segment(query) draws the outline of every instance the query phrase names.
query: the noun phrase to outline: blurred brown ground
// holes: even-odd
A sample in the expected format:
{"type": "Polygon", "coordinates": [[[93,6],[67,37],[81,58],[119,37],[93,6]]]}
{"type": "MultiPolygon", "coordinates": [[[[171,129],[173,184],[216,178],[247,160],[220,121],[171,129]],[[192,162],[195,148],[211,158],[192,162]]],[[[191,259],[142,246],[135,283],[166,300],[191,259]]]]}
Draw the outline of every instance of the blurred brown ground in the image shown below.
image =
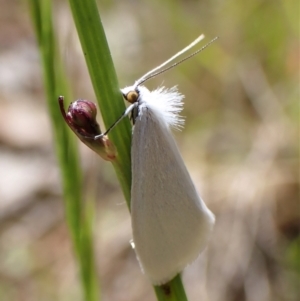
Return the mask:
{"type": "MultiPolygon", "coordinates": [[[[299,245],[300,216],[299,199],[299,29],[299,4],[295,1],[220,1],[207,3],[196,1],[146,1],[142,3],[128,0],[116,2],[106,1],[100,2],[100,11],[121,86],[130,85],[134,80],[172,55],[202,33],[206,34],[207,41],[217,35],[221,38],[202,53],[179,67],[149,82],[146,86],[153,88],[162,83],[166,86],[178,85],[185,97],[186,128],[175,134],[184,159],[199,191],[217,218],[214,234],[206,251],[182,273],[189,300],[240,301],[300,300],[300,262],[299,245]]],[[[76,265],[65,221],[59,174],[52,143],[51,128],[47,113],[39,54],[25,1],[1,0],[0,21],[0,300],[36,301],[65,300],[83,300],[76,265]]],[[[98,208],[95,229],[95,246],[103,300],[116,301],[155,300],[151,285],[141,273],[129,242],[131,238],[130,217],[112,167],[81,144],[82,164],[85,174],[87,197],[96,194],[98,208]]],[[[62,55],[75,97],[95,100],[68,6],[65,1],[55,1],[55,17],[62,55]]]]}

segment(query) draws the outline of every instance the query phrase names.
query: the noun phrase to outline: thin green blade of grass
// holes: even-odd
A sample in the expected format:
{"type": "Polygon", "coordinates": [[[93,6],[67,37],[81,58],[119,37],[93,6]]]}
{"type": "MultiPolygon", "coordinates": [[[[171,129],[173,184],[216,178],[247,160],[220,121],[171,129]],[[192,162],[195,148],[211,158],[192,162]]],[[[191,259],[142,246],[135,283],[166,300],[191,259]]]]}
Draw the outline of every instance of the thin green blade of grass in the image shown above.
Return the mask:
{"type": "Polygon", "coordinates": [[[180,275],[178,275],[174,278],[168,283],[162,286],[156,286],[154,287],[156,296],[159,301],[163,300],[174,301],[188,301],[183,285],[181,279],[180,275]]]}
{"type": "MultiPolygon", "coordinates": [[[[122,114],[126,108],[120,92],[116,74],[109,49],[96,4],[94,0],[69,0],[77,30],[90,75],[93,86],[106,128],[113,124],[122,114]]],[[[117,158],[113,163],[115,169],[123,191],[126,200],[129,208],[130,208],[131,167],[130,149],[131,141],[131,128],[128,119],[124,119],[120,125],[116,127],[110,132],[109,136],[117,148],[118,154],[117,158]]]]}
{"type": "MultiPolygon", "coordinates": [[[[66,94],[67,90],[64,80],[58,81],[58,63],[56,58],[54,58],[56,52],[52,28],[51,16],[48,12],[52,10],[47,0],[45,1],[30,0],[29,3],[31,8],[32,18],[34,20],[35,28],[43,65],[44,81],[47,99],[47,103],[52,123],[54,139],[56,150],[59,162],[62,167],[63,178],[67,181],[63,182],[66,197],[70,196],[74,190],[71,183],[81,183],[81,176],[80,169],[78,165],[78,156],[74,140],[68,132],[66,127],[64,125],[58,109],[57,99],[58,89],[66,94]]],[[[72,207],[66,212],[75,211],[67,217],[69,217],[68,221],[74,230],[76,229],[75,233],[79,233],[81,193],[80,185],[76,185],[73,202],[66,202],[66,204],[72,204],[72,207]]],[[[79,240],[79,234],[74,237],[77,244],[79,240]]]]}
{"type": "Polygon", "coordinates": [[[75,252],[79,263],[80,275],[86,301],[99,301],[99,292],[95,268],[92,240],[91,210],[87,210],[82,200],[82,176],[78,157],[78,153],[74,137],[65,124],[60,112],[57,100],[59,94],[69,95],[66,80],[56,46],[52,22],[52,16],[51,1],[47,0],[29,0],[31,15],[35,29],[41,55],[43,67],[45,87],[48,107],[52,123],[54,139],[58,161],[61,169],[66,218],[70,231],[73,242],[75,252]]]}
{"type": "MultiPolygon", "coordinates": [[[[81,44],[95,92],[105,125],[108,127],[115,122],[125,109],[118,84],[116,74],[104,31],[96,3],[94,0],[69,0],[81,44]]],[[[131,172],[130,149],[130,142],[131,138],[129,122],[125,120],[111,132],[110,136],[117,148],[119,155],[117,160],[114,164],[115,169],[119,179],[129,208],[130,208],[131,172]]],[[[160,301],[186,301],[187,299],[181,280],[180,274],[164,286],[154,286],[157,299],[160,301]]]]}

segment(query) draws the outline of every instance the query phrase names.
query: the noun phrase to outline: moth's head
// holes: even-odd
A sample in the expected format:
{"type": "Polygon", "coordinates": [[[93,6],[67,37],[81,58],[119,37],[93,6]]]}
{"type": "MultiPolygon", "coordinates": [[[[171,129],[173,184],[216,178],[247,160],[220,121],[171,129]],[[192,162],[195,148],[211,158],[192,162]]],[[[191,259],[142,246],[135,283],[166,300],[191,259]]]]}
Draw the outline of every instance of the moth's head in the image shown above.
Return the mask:
{"type": "Polygon", "coordinates": [[[126,87],[122,89],[121,88],[121,92],[125,100],[132,104],[137,102],[139,97],[139,89],[138,87],[130,86],[131,87],[126,87]]]}

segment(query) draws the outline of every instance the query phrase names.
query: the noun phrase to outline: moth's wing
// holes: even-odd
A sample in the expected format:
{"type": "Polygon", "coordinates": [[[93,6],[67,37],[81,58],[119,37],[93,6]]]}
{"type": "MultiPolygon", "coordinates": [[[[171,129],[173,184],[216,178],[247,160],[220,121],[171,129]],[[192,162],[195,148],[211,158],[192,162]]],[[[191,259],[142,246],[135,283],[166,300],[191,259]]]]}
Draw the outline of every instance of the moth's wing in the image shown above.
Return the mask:
{"type": "Polygon", "coordinates": [[[163,121],[149,109],[144,107],[136,121],[133,134],[132,149],[132,174],[131,205],[133,238],[138,259],[145,273],[151,280],[153,284],[162,284],[173,278],[176,274],[182,271],[186,265],[195,260],[206,244],[214,223],[214,216],[198,195],[171,133],[163,121]]]}

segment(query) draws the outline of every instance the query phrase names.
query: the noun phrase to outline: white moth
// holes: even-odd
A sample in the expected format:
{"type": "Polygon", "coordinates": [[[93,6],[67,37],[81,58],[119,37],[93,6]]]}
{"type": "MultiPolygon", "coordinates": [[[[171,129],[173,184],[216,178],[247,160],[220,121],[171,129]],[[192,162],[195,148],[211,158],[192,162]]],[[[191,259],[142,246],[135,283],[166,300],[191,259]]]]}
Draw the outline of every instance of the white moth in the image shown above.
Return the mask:
{"type": "Polygon", "coordinates": [[[162,87],[152,91],[141,85],[144,81],[177,65],[205,48],[208,44],[186,58],[161,71],[157,71],[200,41],[203,35],[163,64],[147,73],[132,86],[124,88],[121,91],[125,99],[131,103],[122,116],[103,136],[125,116],[132,112],[132,118],[134,123],[131,153],[132,167],[131,206],[133,238],[135,251],[143,271],[150,279],[154,285],[160,285],[166,283],[196,259],[207,243],[213,228],[215,218],[198,194],[181,156],[169,127],[177,128],[183,126],[184,121],[179,115],[183,105],[183,96],[178,92],[176,87],[169,89],[162,87]]]}

